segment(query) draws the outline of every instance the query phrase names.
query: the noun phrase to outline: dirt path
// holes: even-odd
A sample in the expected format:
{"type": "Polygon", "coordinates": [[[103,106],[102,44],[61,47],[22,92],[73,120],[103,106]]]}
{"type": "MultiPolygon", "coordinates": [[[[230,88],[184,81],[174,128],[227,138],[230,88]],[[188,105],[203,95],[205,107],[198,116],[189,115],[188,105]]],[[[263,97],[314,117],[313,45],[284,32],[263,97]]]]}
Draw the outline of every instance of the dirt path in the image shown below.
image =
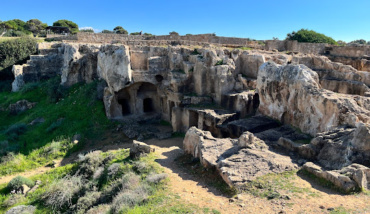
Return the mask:
{"type": "Polygon", "coordinates": [[[205,207],[218,210],[222,213],[315,213],[330,213],[333,208],[345,211],[341,213],[349,212],[354,213],[370,213],[370,196],[362,193],[354,195],[342,195],[329,189],[320,186],[309,180],[296,176],[294,178],[294,186],[304,189],[307,191],[294,194],[289,200],[283,199],[269,200],[251,195],[246,193],[238,195],[236,200],[230,203],[230,198],[222,194],[220,191],[204,182],[198,177],[186,172],[175,163],[175,158],[184,153],[180,148],[182,147],[182,138],[173,138],[159,141],[154,139],[145,142],[154,146],[159,157],[157,162],[163,166],[170,179],[169,183],[169,187],[172,192],[179,195],[182,200],[196,205],[205,209],[205,207]]]}
{"type": "MultiPolygon", "coordinates": [[[[15,177],[18,176],[30,177],[35,175],[42,174],[54,168],[50,167],[43,166],[29,171],[18,173],[12,175],[8,175],[6,176],[0,177],[0,184],[7,183],[15,177]]],[[[56,163],[54,167],[59,167],[62,161],[61,159],[59,160],[55,160],[54,162],[56,163]]]]}

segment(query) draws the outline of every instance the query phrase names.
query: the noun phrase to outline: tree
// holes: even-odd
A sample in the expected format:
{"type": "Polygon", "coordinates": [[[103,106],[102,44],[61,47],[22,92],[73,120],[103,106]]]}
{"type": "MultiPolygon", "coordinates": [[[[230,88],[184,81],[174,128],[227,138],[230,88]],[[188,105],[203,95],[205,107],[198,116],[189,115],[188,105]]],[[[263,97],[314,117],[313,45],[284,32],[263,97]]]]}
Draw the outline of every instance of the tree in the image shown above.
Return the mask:
{"type": "Polygon", "coordinates": [[[94,33],[94,30],[92,29],[81,29],[78,31],[83,32],[94,33]]]}
{"type": "Polygon", "coordinates": [[[140,35],[140,32],[133,32],[131,33],[129,34],[131,35],[140,35]]]}
{"type": "Polygon", "coordinates": [[[113,29],[116,34],[128,34],[128,31],[126,30],[121,26],[118,26],[113,29]]]}
{"type": "Polygon", "coordinates": [[[350,44],[358,44],[365,45],[366,44],[366,40],[362,39],[358,39],[358,40],[351,41],[350,44]]]}
{"type": "Polygon", "coordinates": [[[115,32],[108,30],[104,30],[100,33],[106,33],[111,34],[115,32]]]}
{"type": "Polygon", "coordinates": [[[38,35],[39,34],[46,29],[47,25],[46,23],[42,23],[40,20],[36,19],[32,19],[26,22],[26,26],[27,30],[31,31],[34,35],[38,35]]]}
{"type": "Polygon", "coordinates": [[[288,33],[286,39],[289,40],[296,40],[299,42],[318,43],[326,43],[330,44],[337,45],[337,42],[333,39],[332,38],[320,33],[318,33],[312,30],[304,29],[302,29],[296,32],[294,30],[292,33],[288,33]]]}
{"type": "Polygon", "coordinates": [[[54,21],[53,26],[55,26],[68,27],[70,31],[73,34],[77,34],[75,33],[79,32],[79,29],[77,24],[71,21],[67,20],[59,20],[55,22],[54,21]]]}
{"type": "Polygon", "coordinates": [[[338,40],[337,42],[339,46],[346,46],[346,42],[341,40],[338,40]]]}

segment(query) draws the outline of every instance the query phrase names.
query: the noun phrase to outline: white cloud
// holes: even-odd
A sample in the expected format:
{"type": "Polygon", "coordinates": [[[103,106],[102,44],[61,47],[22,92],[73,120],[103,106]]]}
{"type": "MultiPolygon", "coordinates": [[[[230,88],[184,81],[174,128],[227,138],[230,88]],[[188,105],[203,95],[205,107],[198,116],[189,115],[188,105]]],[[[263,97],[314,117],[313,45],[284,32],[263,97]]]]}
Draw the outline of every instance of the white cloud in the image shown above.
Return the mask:
{"type": "Polygon", "coordinates": [[[96,29],[92,27],[80,27],[79,30],[89,30],[91,29],[96,33],[101,31],[98,29],[96,29]]]}

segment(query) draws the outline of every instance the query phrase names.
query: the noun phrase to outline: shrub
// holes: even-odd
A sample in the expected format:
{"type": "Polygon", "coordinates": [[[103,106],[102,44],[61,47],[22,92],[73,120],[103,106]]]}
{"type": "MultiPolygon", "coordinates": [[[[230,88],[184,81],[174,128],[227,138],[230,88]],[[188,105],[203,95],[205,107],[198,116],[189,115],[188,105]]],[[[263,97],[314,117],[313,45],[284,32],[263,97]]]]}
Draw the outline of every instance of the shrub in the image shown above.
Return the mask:
{"type": "Polygon", "coordinates": [[[77,207],[78,211],[83,211],[88,209],[93,206],[97,204],[102,193],[94,191],[92,192],[87,192],[84,197],[79,198],[77,202],[77,207]]]}
{"type": "Polygon", "coordinates": [[[80,168],[80,175],[82,175],[87,178],[91,177],[99,167],[103,164],[104,158],[101,152],[102,151],[93,151],[95,152],[91,152],[85,155],[80,157],[80,163],[81,161],[80,168]]]}
{"type": "Polygon", "coordinates": [[[302,29],[301,30],[287,34],[287,40],[296,40],[299,42],[318,43],[326,43],[335,45],[338,43],[333,39],[323,34],[315,32],[315,31],[312,30],[302,29]]]}
{"type": "Polygon", "coordinates": [[[9,140],[13,140],[14,141],[18,139],[20,135],[21,135],[27,131],[27,125],[23,123],[17,123],[19,124],[14,124],[9,127],[5,132],[5,133],[8,137],[9,140]]]}
{"type": "Polygon", "coordinates": [[[122,188],[123,190],[128,189],[132,189],[136,187],[140,184],[140,177],[136,174],[132,172],[129,172],[124,175],[121,180],[122,188]]]}
{"type": "Polygon", "coordinates": [[[117,163],[113,163],[112,165],[108,167],[108,175],[109,179],[114,179],[121,174],[122,169],[121,164],[117,163]]]}
{"type": "Polygon", "coordinates": [[[7,80],[1,81],[2,77],[1,79],[1,73],[0,76],[0,92],[10,92],[12,89],[12,82],[11,80],[7,80]]]}
{"type": "Polygon", "coordinates": [[[35,89],[39,87],[40,85],[40,83],[38,82],[31,82],[33,83],[28,83],[24,85],[20,91],[22,94],[26,93],[35,89]]]}
{"type": "Polygon", "coordinates": [[[162,173],[160,174],[156,174],[150,175],[146,178],[147,182],[157,184],[161,181],[167,178],[168,175],[166,173],[162,173]]]}
{"type": "Polygon", "coordinates": [[[104,174],[104,167],[101,167],[97,168],[93,175],[93,179],[96,180],[100,180],[104,174]]]}
{"type": "Polygon", "coordinates": [[[60,85],[60,78],[58,75],[57,77],[51,78],[51,79],[47,81],[46,86],[47,90],[47,94],[50,102],[57,102],[61,99],[65,97],[67,94],[67,88],[64,86],[60,85]]]}
{"type": "Polygon", "coordinates": [[[51,132],[58,128],[59,127],[60,127],[64,120],[65,119],[61,118],[51,124],[46,130],[46,132],[51,132]]]}
{"type": "Polygon", "coordinates": [[[137,172],[141,174],[145,173],[149,174],[152,170],[153,172],[153,167],[147,163],[142,161],[135,161],[133,164],[133,169],[137,172]]]}
{"type": "Polygon", "coordinates": [[[114,199],[112,203],[111,211],[114,213],[119,213],[120,210],[138,205],[148,198],[150,191],[148,186],[146,185],[142,185],[144,186],[140,186],[133,190],[130,190],[124,191],[117,195],[114,199]]]}
{"type": "Polygon", "coordinates": [[[94,208],[89,209],[86,213],[87,214],[96,214],[109,213],[110,207],[110,205],[106,204],[101,204],[101,205],[93,207],[94,208]]]}
{"type": "Polygon", "coordinates": [[[10,197],[9,197],[3,202],[2,206],[5,207],[10,207],[14,205],[25,201],[27,199],[21,194],[11,194],[10,197]]]}
{"type": "Polygon", "coordinates": [[[45,203],[45,205],[52,207],[53,210],[59,210],[68,206],[72,205],[72,201],[81,190],[84,182],[82,178],[78,176],[67,176],[59,180],[54,181],[48,188],[45,192],[42,197],[45,203]]]}
{"type": "Polygon", "coordinates": [[[223,65],[223,60],[220,60],[216,62],[215,66],[222,65],[223,65]]]}
{"type": "Polygon", "coordinates": [[[34,182],[31,180],[25,177],[21,176],[18,176],[14,178],[8,183],[7,187],[9,191],[19,191],[21,189],[22,185],[26,185],[31,188],[32,187],[34,186],[34,182]]]}
{"type": "Polygon", "coordinates": [[[12,69],[12,65],[17,64],[15,63],[20,63],[25,60],[31,55],[37,52],[36,51],[37,40],[31,38],[23,37],[18,39],[10,40],[3,42],[0,43],[0,80],[4,80],[6,79],[8,80],[13,79],[12,69]]]}

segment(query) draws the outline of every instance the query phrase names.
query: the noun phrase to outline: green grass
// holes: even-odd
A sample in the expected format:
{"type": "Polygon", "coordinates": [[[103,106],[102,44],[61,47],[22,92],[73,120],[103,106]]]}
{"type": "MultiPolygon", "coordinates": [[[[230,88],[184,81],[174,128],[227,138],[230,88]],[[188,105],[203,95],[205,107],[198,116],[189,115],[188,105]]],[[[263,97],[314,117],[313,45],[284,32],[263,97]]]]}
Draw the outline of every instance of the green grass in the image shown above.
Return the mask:
{"type": "MultiPolygon", "coordinates": [[[[0,37],[0,43],[3,42],[16,39],[20,38],[22,37],[0,37]]],[[[41,38],[36,38],[38,43],[44,42],[45,38],[39,37],[41,38]]]]}
{"type": "Polygon", "coordinates": [[[81,85],[76,85],[65,91],[65,97],[55,103],[51,101],[48,92],[50,84],[53,80],[49,81],[40,83],[38,87],[32,87],[30,91],[13,93],[9,92],[0,92],[0,107],[6,109],[10,103],[14,103],[22,99],[37,103],[35,107],[17,115],[12,115],[5,111],[0,111],[0,141],[7,140],[11,146],[10,150],[13,154],[9,161],[0,163],[0,176],[24,171],[42,166],[53,159],[64,157],[70,153],[79,149],[82,145],[84,141],[76,145],[71,144],[69,139],[75,134],[79,133],[86,139],[94,139],[101,135],[107,129],[113,125],[106,117],[103,102],[96,99],[96,83],[81,85]],[[6,130],[14,124],[28,124],[35,119],[43,116],[46,122],[34,125],[27,125],[27,131],[13,139],[6,135],[6,130]],[[45,154],[45,150],[52,146],[57,146],[58,142],[60,147],[59,151],[45,154]]]}
{"type": "Polygon", "coordinates": [[[277,173],[273,173],[269,174],[259,177],[255,180],[251,181],[240,187],[240,191],[249,193],[253,195],[258,197],[271,199],[278,198],[283,194],[292,197],[300,197],[300,195],[304,193],[312,197],[316,197],[320,196],[317,193],[313,192],[308,188],[304,188],[298,187],[294,184],[294,180],[297,178],[296,175],[297,171],[289,171],[291,172],[277,173]]]}

